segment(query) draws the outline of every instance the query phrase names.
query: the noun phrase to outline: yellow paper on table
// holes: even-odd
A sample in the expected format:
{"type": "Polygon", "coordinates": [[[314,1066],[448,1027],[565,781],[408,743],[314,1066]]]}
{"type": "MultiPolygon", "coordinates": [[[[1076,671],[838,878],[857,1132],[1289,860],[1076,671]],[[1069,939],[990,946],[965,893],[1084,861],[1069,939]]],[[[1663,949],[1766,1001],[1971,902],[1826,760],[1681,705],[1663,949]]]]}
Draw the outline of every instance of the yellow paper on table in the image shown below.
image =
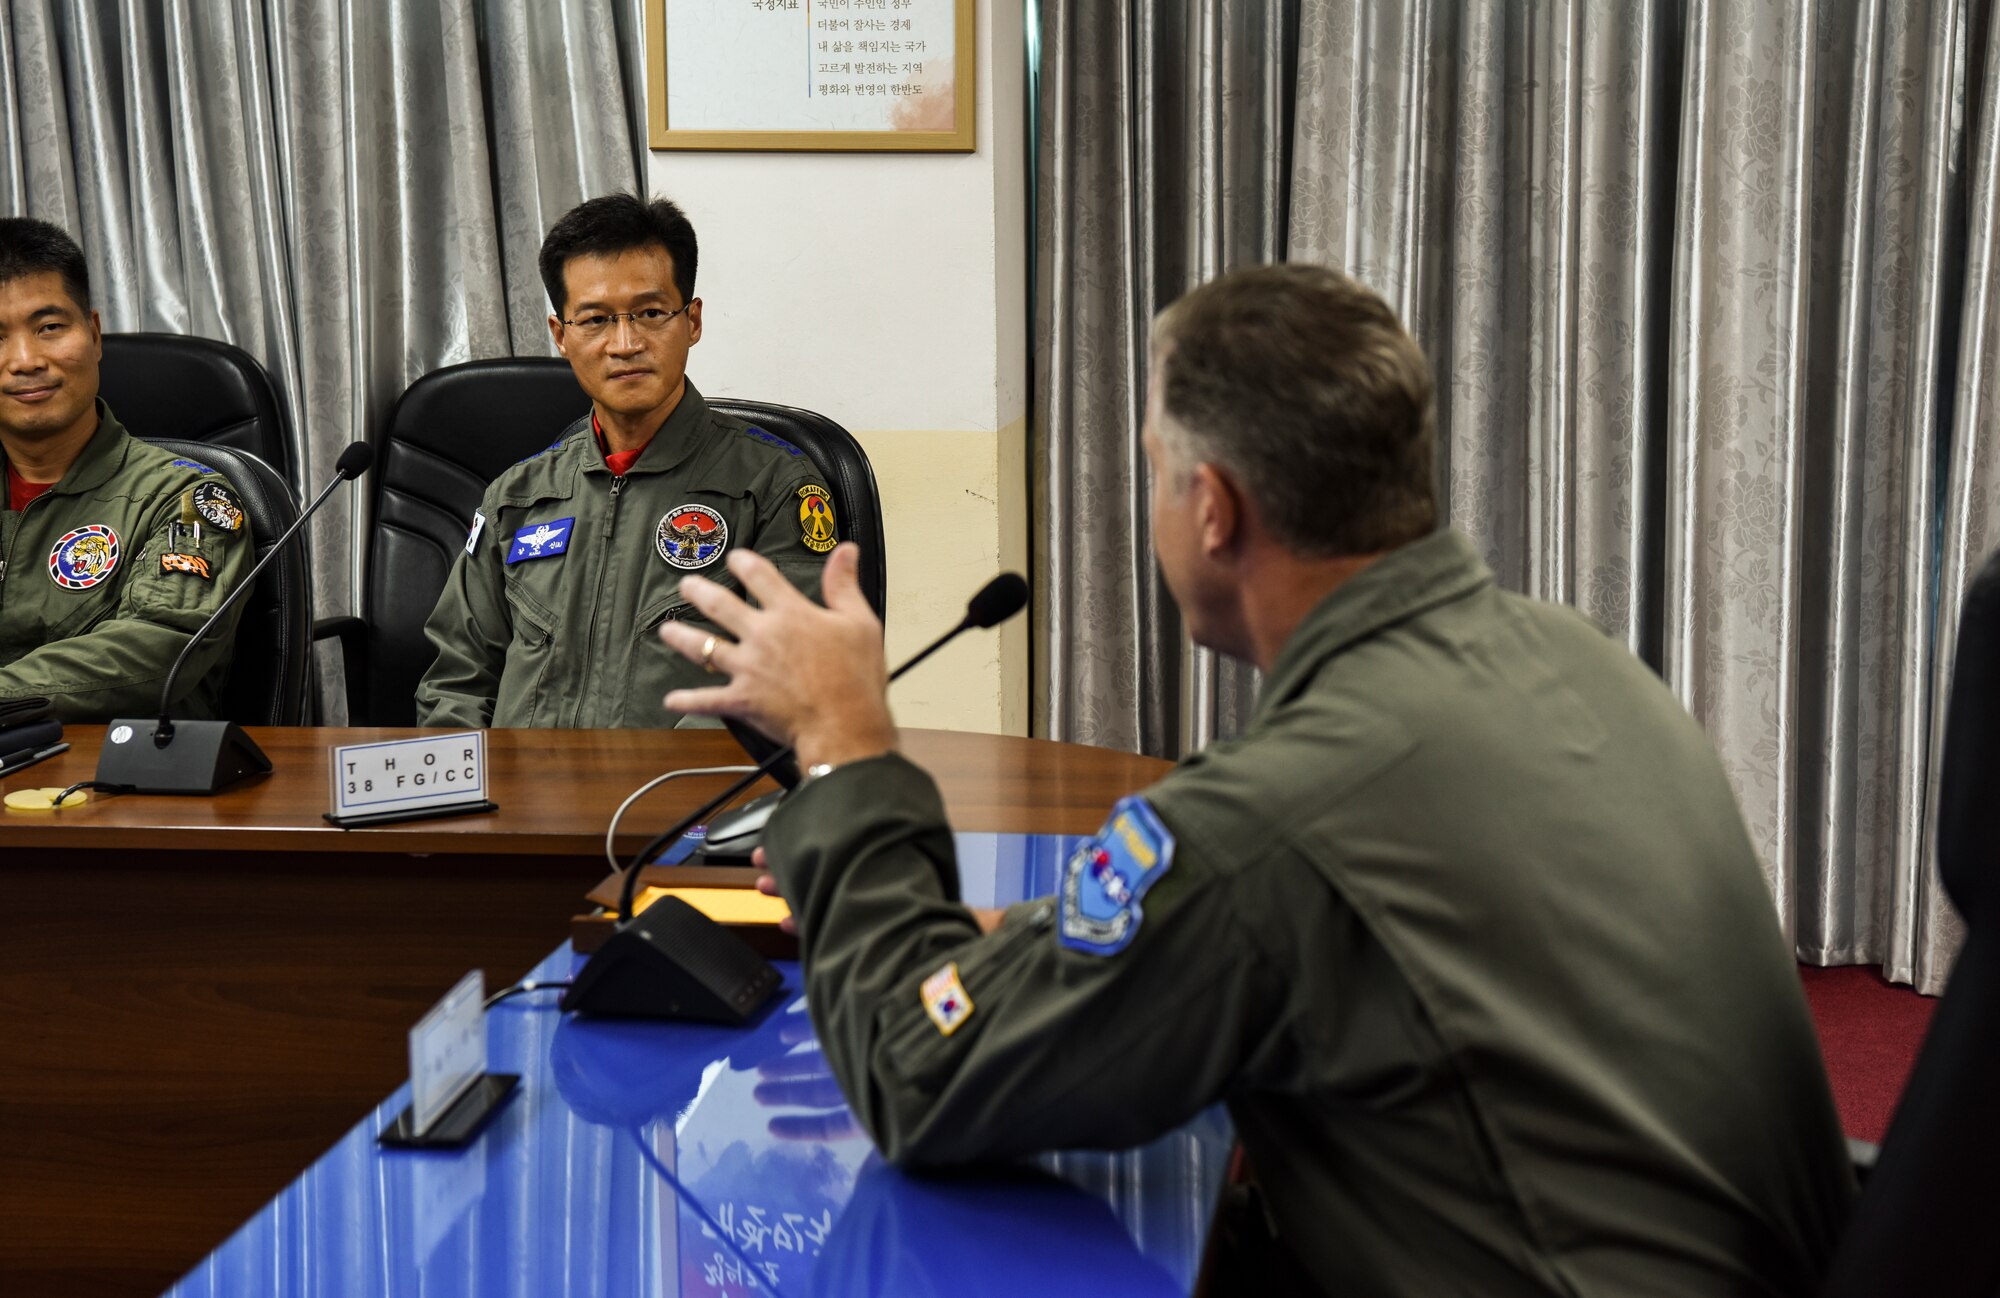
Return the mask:
{"type": "MultiPolygon", "coordinates": [[[[5,795],[4,804],[7,809],[15,811],[38,812],[48,812],[56,809],[56,800],[64,793],[61,787],[46,788],[16,790],[5,795]]],[[[90,800],[87,791],[77,790],[61,802],[64,809],[79,806],[90,800]]]]}
{"type": "Polygon", "coordinates": [[[768,896],[748,888],[668,887],[645,887],[634,901],[635,910],[642,911],[662,896],[675,896],[708,917],[722,924],[775,924],[791,914],[787,903],[780,897],[768,896]]]}

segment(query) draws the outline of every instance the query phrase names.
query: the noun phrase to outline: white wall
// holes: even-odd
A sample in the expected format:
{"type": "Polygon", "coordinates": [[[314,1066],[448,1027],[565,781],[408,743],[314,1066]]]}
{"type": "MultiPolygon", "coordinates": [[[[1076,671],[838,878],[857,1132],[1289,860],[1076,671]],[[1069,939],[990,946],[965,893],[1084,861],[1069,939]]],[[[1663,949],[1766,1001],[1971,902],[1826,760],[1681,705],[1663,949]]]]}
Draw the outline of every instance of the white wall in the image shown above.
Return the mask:
{"type": "MultiPolygon", "coordinates": [[[[981,0],[977,7],[977,150],[970,154],[810,154],[653,152],[648,171],[650,187],[686,208],[702,241],[697,293],[704,301],[704,336],[690,357],[689,375],[704,393],[784,402],[824,413],[856,433],[871,457],[884,498],[889,580],[888,636],[892,663],[956,622],[971,591],[1001,567],[1026,568],[1026,183],[1023,14],[1018,3],[981,0]]],[[[1027,636],[1024,616],[1000,633],[972,633],[898,684],[892,697],[901,724],[1024,734],[1027,726],[1027,636]]]]}

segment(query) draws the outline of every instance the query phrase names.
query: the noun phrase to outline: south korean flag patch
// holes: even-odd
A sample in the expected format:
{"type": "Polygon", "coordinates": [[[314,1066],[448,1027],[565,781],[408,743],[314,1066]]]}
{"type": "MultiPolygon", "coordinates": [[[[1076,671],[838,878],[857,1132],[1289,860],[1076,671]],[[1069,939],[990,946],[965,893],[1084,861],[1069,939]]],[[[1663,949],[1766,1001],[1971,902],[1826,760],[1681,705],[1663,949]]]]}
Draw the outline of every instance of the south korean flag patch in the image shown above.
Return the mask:
{"type": "Polygon", "coordinates": [[[1143,920],[1142,897],[1172,866],[1176,841],[1144,798],[1135,795],[1119,800],[1104,828],[1078,848],[1063,869],[1059,891],[1059,943],[1068,949],[1099,956],[1115,955],[1131,942],[1143,920]]]}

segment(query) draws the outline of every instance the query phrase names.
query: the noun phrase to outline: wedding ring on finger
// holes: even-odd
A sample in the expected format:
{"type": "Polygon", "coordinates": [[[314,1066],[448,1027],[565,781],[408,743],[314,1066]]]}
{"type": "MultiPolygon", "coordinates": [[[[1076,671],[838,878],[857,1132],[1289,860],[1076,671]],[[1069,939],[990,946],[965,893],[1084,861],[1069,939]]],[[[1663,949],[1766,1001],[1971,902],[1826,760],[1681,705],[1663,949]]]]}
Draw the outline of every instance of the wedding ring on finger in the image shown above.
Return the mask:
{"type": "Polygon", "coordinates": [[[705,672],[712,674],[720,674],[719,669],[714,665],[713,657],[718,645],[718,637],[712,634],[705,639],[701,657],[701,665],[705,672]]]}

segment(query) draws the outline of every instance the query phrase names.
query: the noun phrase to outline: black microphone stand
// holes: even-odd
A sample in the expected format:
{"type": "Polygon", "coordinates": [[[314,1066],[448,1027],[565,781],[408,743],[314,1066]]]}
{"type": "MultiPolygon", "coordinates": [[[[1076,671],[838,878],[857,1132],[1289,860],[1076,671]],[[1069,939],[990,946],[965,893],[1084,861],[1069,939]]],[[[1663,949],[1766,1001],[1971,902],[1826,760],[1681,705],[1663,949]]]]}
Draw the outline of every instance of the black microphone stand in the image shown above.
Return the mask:
{"type": "Polygon", "coordinates": [[[337,461],[334,477],[233,589],[184,646],[163,681],[158,719],[118,718],[109,724],[92,786],[123,792],[210,795],[241,778],[273,770],[269,758],[236,722],[225,720],[173,720],[168,714],[177,677],[196,646],[214,630],[225,614],[255,588],[256,580],[341,484],[365,471],[373,459],[372,448],[358,441],[345,449],[337,461]]]}
{"type": "MultiPolygon", "coordinates": [[[[677,898],[666,897],[638,915],[633,912],[638,881],[654,854],[794,755],[789,743],[768,754],[754,769],[652,840],[635,855],[625,870],[618,908],[619,928],[581,969],[559,1003],[563,1010],[592,1014],[744,1023],[780,986],[779,973],[733,933],[677,898]]],[[[967,629],[992,627],[1012,616],[1027,602],[1027,581],[1016,573],[1001,573],[975,594],[962,621],[892,672],[887,681],[895,681],[967,629]]]]}

